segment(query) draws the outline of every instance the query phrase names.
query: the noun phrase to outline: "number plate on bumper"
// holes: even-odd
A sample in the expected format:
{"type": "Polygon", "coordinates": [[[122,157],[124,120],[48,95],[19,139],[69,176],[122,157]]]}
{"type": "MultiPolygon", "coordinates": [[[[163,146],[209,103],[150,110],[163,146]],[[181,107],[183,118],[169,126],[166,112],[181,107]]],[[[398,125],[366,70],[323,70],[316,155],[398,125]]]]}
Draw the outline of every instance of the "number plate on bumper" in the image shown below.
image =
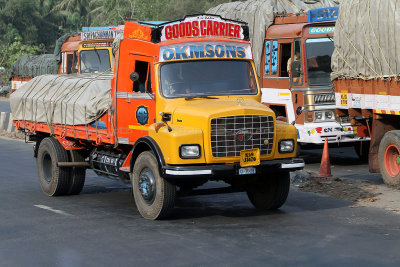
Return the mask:
{"type": "Polygon", "coordinates": [[[238,169],[238,174],[241,175],[247,175],[256,174],[256,168],[252,167],[245,167],[247,168],[242,168],[238,169]]]}
{"type": "Polygon", "coordinates": [[[260,165],[260,151],[257,147],[256,149],[248,149],[240,151],[240,166],[243,167],[255,166],[260,165]]]}

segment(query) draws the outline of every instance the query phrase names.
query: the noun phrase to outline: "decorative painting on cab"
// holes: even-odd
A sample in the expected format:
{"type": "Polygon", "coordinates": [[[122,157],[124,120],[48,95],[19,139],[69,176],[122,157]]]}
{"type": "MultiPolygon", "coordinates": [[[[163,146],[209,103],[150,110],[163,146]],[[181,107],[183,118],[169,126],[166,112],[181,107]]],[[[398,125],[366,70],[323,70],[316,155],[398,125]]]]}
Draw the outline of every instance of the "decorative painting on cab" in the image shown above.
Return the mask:
{"type": "Polygon", "coordinates": [[[146,125],[148,123],[149,115],[148,108],[144,106],[139,106],[137,109],[136,114],[136,118],[138,123],[142,125],[146,125]]]}

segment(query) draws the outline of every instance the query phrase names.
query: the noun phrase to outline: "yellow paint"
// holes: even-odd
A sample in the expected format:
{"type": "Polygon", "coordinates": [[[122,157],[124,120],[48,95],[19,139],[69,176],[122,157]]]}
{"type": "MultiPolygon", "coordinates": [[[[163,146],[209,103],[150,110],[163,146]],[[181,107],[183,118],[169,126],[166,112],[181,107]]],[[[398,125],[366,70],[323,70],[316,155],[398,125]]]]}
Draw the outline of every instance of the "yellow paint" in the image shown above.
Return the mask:
{"type": "Polygon", "coordinates": [[[341,105],[343,106],[347,106],[348,104],[348,102],[347,93],[342,93],[341,96],[341,105]]]}
{"type": "Polygon", "coordinates": [[[387,92],[380,92],[377,94],[382,95],[387,95],[387,92]]]}
{"type": "Polygon", "coordinates": [[[128,125],[129,129],[139,130],[143,130],[148,131],[149,129],[149,127],[147,126],[129,125],[129,127],[128,125]]]}
{"type": "Polygon", "coordinates": [[[290,96],[290,93],[281,93],[278,95],[283,96],[290,96]]]}

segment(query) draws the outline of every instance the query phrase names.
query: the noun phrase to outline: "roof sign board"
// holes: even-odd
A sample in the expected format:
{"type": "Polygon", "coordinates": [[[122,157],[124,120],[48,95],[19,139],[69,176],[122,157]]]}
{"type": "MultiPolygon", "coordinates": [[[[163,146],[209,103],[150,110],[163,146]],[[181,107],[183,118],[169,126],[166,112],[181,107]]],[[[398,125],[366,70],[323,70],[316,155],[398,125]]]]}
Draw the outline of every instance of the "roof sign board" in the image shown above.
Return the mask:
{"type": "Polygon", "coordinates": [[[308,13],[308,22],[311,23],[316,22],[335,21],[338,19],[339,9],[339,7],[335,6],[337,7],[329,7],[317,9],[309,10],[308,13]]]}
{"type": "Polygon", "coordinates": [[[244,24],[236,21],[222,19],[220,16],[210,15],[195,15],[193,16],[186,16],[183,20],[175,21],[170,23],[164,24],[161,34],[161,41],[165,41],[182,38],[193,37],[219,37],[226,38],[245,39],[244,29],[243,28],[244,24]]]}
{"type": "Polygon", "coordinates": [[[92,40],[105,39],[115,39],[115,38],[118,34],[123,32],[124,31],[116,30],[96,30],[94,31],[86,31],[81,33],[81,40],[84,41],[92,40]]]}
{"type": "Polygon", "coordinates": [[[191,43],[176,44],[163,46],[160,49],[160,62],[166,61],[179,60],[207,59],[252,59],[252,54],[250,44],[241,43],[223,42],[195,42],[191,43]]]}
{"type": "Polygon", "coordinates": [[[312,27],[310,28],[309,29],[309,33],[312,34],[334,33],[335,29],[335,27],[312,27]]]}

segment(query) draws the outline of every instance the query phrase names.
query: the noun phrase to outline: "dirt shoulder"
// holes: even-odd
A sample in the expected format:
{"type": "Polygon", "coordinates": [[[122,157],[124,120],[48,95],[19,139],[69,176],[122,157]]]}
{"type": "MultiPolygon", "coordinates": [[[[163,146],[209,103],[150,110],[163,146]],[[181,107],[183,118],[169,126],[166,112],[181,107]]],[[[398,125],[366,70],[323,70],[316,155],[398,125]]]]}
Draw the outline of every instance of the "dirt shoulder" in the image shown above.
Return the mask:
{"type": "Polygon", "coordinates": [[[400,190],[388,187],[384,184],[380,185],[372,184],[367,180],[359,180],[336,177],[317,177],[317,174],[310,172],[301,171],[299,175],[300,179],[294,179],[293,184],[297,187],[299,191],[318,193],[333,198],[340,199],[344,199],[356,202],[351,208],[375,207],[384,209],[400,215],[400,190]]]}
{"type": "Polygon", "coordinates": [[[0,96],[0,101],[9,101],[9,97],[6,97],[0,96]]]}

